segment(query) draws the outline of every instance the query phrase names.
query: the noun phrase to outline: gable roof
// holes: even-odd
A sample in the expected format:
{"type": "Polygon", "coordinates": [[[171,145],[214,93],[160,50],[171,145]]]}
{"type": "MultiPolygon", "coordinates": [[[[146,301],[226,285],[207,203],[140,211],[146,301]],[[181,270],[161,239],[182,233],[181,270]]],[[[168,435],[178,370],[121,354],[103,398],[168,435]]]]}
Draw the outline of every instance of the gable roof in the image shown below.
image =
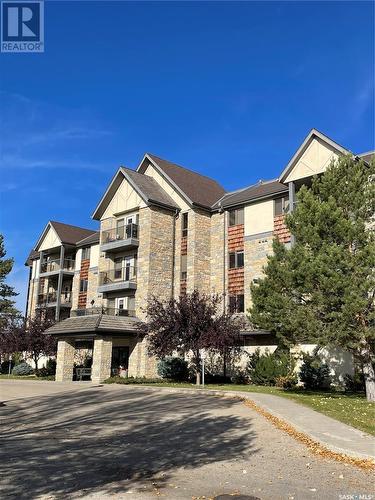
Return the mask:
{"type": "Polygon", "coordinates": [[[54,228],[62,243],[74,245],[79,241],[83,239],[96,233],[96,231],[75,226],[59,222],[54,221],[50,221],[51,226],[54,228]]]}
{"type": "Polygon", "coordinates": [[[196,205],[209,209],[225,192],[224,188],[216,181],[208,177],[166,160],[160,158],[153,154],[147,153],[136,171],[143,174],[146,170],[148,165],[144,163],[147,158],[157,169],[162,176],[166,178],[172,186],[176,188],[179,193],[187,200],[190,205],[196,205]]]}
{"type": "Polygon", "coordinates": [[[270,181],[261,181],[256,184],[247,187],[230,193],[226,193],[220,200],[213,205],[212,209],[227,208],[243,204],[270,197],[274,197],[276,195],[288,192],[288,187],[284,184],[281,183],[276,180],[272,180],[270,181]]]}
{"type": "Polygon", "coordinates": [[[287,177],[294,167],[297,162],[301,157],[313,139],[315,138],[319,139],[329,145],[339,153],[344,154],[348,154],[351,152],[324,134],[313,128],[306,137],[289,162],[282,172],[279,178],[279,182],[284,182],[287,177]]]}
{"type": "Polygon", "coordinates": [[[132,187],[147,205],[156,205],[175,210],[179,208],[173,200],[159,185],[154,179],[136,171],[125,167],[120,167],[116,173],[92,215],[92,218],[96,219],[100,219],[124,178],[125,178],[132,187]]]}

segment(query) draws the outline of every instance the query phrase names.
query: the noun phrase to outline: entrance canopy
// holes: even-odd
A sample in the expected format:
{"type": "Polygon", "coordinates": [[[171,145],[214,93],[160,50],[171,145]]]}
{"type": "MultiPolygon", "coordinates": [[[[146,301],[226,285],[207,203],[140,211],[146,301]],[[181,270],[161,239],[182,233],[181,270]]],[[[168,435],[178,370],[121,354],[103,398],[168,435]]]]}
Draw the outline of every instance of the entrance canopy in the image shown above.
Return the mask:
{"type": "Polygon", "coordinates": [[[57,323],[48,329],[46,333],[60,337],[76,336],[82,334],[86,337],[87,336],[103,335],[107,334],[114,335],[134,334],[135,335],[139,333],[139,326],[141,322],[138,318],[133,317],[113,316],[99,314],[94,315],[71,317],[57,323]]]}

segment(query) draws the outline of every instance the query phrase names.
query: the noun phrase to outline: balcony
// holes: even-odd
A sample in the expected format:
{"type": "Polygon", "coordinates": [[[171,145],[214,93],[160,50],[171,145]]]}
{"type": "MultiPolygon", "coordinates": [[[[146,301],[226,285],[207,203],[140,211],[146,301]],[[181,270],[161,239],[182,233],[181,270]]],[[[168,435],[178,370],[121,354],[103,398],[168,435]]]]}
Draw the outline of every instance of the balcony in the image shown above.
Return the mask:
{"type": "Polygon", "coordinates": [[[101,245],[100,250],[104,252],[110,252],[114,253],[121,250],[128,249],[137,248],[139,244],[138,236],[139,232],[138,224],[132,223],[124,225],[118,226],[107,229],[101,231],[101,245]]]}
{"type": "Polygon", "coordinates": [[[98,292],[101,293],[116,291],[121,290],[132,290],[136,289],[136,267],[132,266],[124,266],[126,267],[117,268],[102,272],[99,273],[99,281],[98,292]]]}
{"type": "MultiPolygon", "coordinates": [[[[56,307],[57,305],[57,291],[52,291],[54,292],[49,292],[45,294],[39,294],[37,300],[37,308],[56,307]]],[[[71,307],[71,292],[63,292],[60,297],[60,307],[71,307]]]]}
{"type": "Polygon", "coordinates": [[[59,273],[61,271],[73,275],[75,266],[75,259],[64,259],[62,267],[60,264],[60,259],[58,258],[56,259],[52,259],[41,263],[40,270],[40,275],[44,275],[46,276],[59,273]]]}
{"type": "Polygon", "coordinates": [[[71,310],[71,316],[74,317],[94,315],[98,315],[100,314],[112,316],[135,317],[135,311],[133,310],[113,308],[111,307],[94,307],[90,308],[71,310]]]}

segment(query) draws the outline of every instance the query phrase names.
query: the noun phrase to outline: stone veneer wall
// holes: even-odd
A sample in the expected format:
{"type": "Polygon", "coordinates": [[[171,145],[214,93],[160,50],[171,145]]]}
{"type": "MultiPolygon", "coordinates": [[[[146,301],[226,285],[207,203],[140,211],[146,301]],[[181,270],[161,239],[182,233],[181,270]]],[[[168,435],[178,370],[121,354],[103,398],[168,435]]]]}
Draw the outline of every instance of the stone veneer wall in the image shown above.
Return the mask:
{"type": "Polygon", "coordinates": [[[139,241],[138,254],[137,289],[135,297],[136,307],[136,315],[141,318],[144,317],[144,313],[141,309],[146,307],[148,298],[154,295],[162,300],[168,300],[172,295],[173,267],[174,244],[173,239],[174,213],[163,209],[146,207],[139,210],[139,223],[142,233],[139,241]]]}
{"type": "Polygon", "coordinates": [[[102,307],[102,295],[98,293],[98,288],[99,278],[98,267],[93,267],[88,269],[88,280],[87,303],[87,307],[102,307]],[[90,304],[94,300],[93,306],[90,304]]]}
{"type": "Polygon", "coordinates": [[[31,279],[30,281],[29,296],[28,298],[27,313],[29,317],[34,317],[36,309],[38,297],[39,283],[39,279],[35,278],[37,279],[31,279]]]}
{"type": "Polygon", "coordinates": [[[211,216],[210,227],[210,292],[222,295],[227,292],[226,288],[227,280],[225,275],[226,263],[226,250],[227,246],[226,237],[224,230],[225,226],[225,213],[215,213],[211,216]]]}
{"type": "Polygon", "coordinates": [[[268,235],[264,235],[258,239],[255,234],[255,238],[249,239],[245,238],[244,265],[245,272],[244,277],[245,312],[251,305],[251,300],[250,285],[253,281],[254,278],[258,278],[262,276],[263,272],[262,268],[267,262],[267,255],[272,254],[272,247],[273,235],[271,231],[268,235]]]}
{"type": "MultiPolygon", "coordinates": [[[[168,300],[173,295],[172,282],[177,283],[173,273],[175,243],[173,239],[175,219],[175,213],[163,209],[146,207],[139,210],[139,225],[142,232],[139,240],[138,255],[137,288],[135,298],[136,316],[142,319],[146,316],[142,308],[146,308],[148,298],[154,295],[162,300],[168,300]]],[[[156,377],[156,359],[149,356],[147,350],[147,344],[145,339],[136,343],[131,355],[130,368],[137,376],[156,377]]]]}
{"type": "Polygon", "coordinates": [[[75,350],[75,342],[65,339],[58,340],[56,372],[55,380],[60,382],[65,381],[72,381],[73,375],[73,370],[75,350]]]}
{"type": "Polygon", "coordinates": [[[110,377],[111,373],[112,347],[112,337],[96,337],[94,340],[93,359],[91,379],[93,383],[99,383],[110,377]]]}
{"type": "Polygon", "coordinates": [[[203,211],[189,211],[188,228],[187,263],[187,292],[190,293],[196,289],[203,293],[210,293],[210,242],[211,224],[210,215],[203,211]]]}

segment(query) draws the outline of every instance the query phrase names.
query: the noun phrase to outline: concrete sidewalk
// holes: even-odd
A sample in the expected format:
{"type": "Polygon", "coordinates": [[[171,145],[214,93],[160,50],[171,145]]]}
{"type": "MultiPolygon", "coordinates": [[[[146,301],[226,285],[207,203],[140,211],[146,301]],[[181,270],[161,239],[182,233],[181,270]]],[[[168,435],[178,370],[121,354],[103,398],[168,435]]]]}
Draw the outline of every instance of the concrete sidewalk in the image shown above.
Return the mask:
{"type": "MultiPolygon", "coordinates": [[[[331,451],[362,459],[375,459],[375,437],[361,431],[322,414],[308,407],[285,398],[267,394],[236,391],[227,391],[203,389],[180,389],[155,387],[151,387],[153,391],[188,393],[195,392],[224,396],[239,397],[252,401],[260,407],[268,412],[292,425],[296,430],[302,432],[331,451]]],[[[117,386],[122,388],[127,386],[117,386]]]]}

